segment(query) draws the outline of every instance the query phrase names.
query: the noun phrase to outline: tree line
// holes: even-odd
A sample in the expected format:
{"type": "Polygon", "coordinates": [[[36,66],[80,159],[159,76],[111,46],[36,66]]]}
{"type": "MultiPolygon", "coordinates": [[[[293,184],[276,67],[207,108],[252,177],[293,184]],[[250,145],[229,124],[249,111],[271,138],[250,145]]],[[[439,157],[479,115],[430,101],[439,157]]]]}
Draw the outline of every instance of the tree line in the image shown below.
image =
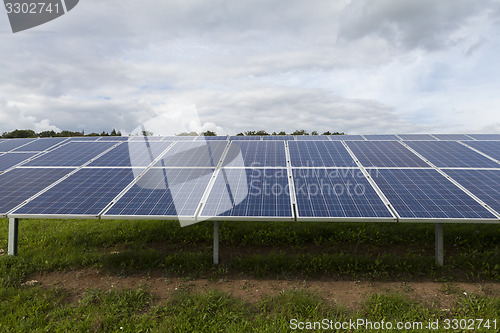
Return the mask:
{"type": "MultiPolygon", "coordinates": [[[[82,130],[81,132],[77,131],[64,130],[59,132],[49,131],[36,132],[30,129],[21,130],[17,129],[10,132],[4,132],[1,136],[1,138],[33,138],[56,137],[94,136],[121,136],[121,132],[114,129],[109,133],[104,131],[100,133],[95,132],[87,134],[82,130]]],[[[247,131],[236,134],[238,136],[254,136],[277,135],[320,135],[318,131],[313,131],[309,133],[305,130],[295,130],[294,132],[288,133],[282,131],[269,133],[264,130],[259,130],[257,131],[247,131]]],[[[210,130],[198,134],[197,132],[185,132],[177,134],[179,136],[215,136],[218,134],[210,130]]],[[[333,132],[327,131],[320,134],[322,135],[344,135],[344,132],[333,132]]],[[[152,136],[155,134],[145,130],[142,135],[148,136],[152,136]]]]}

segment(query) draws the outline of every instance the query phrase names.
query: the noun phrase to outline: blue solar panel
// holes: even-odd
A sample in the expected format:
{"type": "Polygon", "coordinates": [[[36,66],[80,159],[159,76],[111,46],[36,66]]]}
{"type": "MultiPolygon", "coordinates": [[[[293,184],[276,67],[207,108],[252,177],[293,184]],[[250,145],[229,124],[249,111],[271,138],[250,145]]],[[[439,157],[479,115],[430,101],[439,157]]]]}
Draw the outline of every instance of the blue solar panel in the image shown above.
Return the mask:
{"type": "Polygon", "coordinates": [[[388,140],[392,141],[397,140],[395,141],[401,140],[395,135],[365,135],[363,136],[367,139],[365,140],[388,140]]]}
{"type": "Polygon", "coordinates": [[[224,216],[227,217],[254,218],[258,217],[293,218],[289,190],[287,169],[221,169],[218,174],[216,180],[208,198],[200,215],[204,217],[224,216]]]}
{"type": "Polygon", "coordinates": [[[199,136],[195,138],[197,139],[195,140],[200,141],[208,141],[215,140],[222,141],[222,140],[226,141],[228,140],[228,136],[199,136]]]}
{"type": "Polygon", "coordinates": [[[201,141],[187,142],[181,141],[175,143],[155,166],[168,167],[214,167],[218,164],[227,145],[227,142],[223,141],[201,141]]]}
{"type": "Polygon", "coordinates": [[[192,141],[196,140],[197,136],[163,136],[163,141],[192,141]]]}
{"type": "Polygon", "coordinates": [[[19,151],[29,151],[38,152],[45,151],[59,144],[67,139],[68,138],[42,138],[22,146],[14,150],[14,151],[18,152],[19,151]]]}
{"type": "Polygon", "coordinates": [[[346,143],[363,166],[368,167],[429,167],[429,165],[420,158],[397,141],[351,141],[346,143]]]}
{"type": "Polygon", "coordinates": [[[261,136],[253,135],[249,135],[251,136],[230,136],[230,141],[237,140],[261,140],[261,136]]]}
{"type": "Polygon", "coordinates": [[[393,216],[363,174],[359,169],[294,169],[293,174],[297,207],[298,220],[301,218],[332,218],[336,219],[349,218],[384,218],[388,220],[393,220],[393,216]]]}
{"type": "Polygon", "coordinates": [[[126,136],[104,136],[100,138],[99,141],[128,141],[129,138],[126,136]]]}
{"type": "Polygon", "coordinates": [[[326,135],[297,135],[296,137],[295,135],[295,140],[300,141],[308,141],[312,140],[319,141],[329,141],[329,137],[326,135]]]}
{"type": "Polygon", "coordinates": [[[335,141],[343,140],[344,141],[360,141],[360,140],[364,141],[365,139],[360,135],[330,135],[330,140],[335,141]]]}
{"type": "Polygon", "coordinates": [[[37,139],[9,139],[1,142],[0,143],[0,152],[8,152],[15,149],[20,147],[33,141],[37,139]]]}
{"type": "Polygon", "coordinates": [[[13,212],[13,214],[20,215],[48,215],[55,216],[64,215],[87,216],[97,216],[103,209],[107,207],[116,196],[128,185],[133,181],[134,177],[140,173],[143,169],[122,168],[118,169],[104,168],[84,168],[64,180],[33,200],[13,212]]]}
{"type": "Polygon", "coordinates": [[[467,170],[449,169],[444,172],[459,183],[498,213],[500,213],[500,170],[467,170]]]}
{"type": "Polygon", "coordinates": [[[290,140],[294,140],[294,136],[290,135],[264,135],[266,136],[262,136],[262,137],[264,141],[271,140],[283,140],[287,141],[290,140]]]}
{"type": "Polygon", "coordinates": [[[472,140],[471,138],[464,134],[433,134],[433,136],[434,136],[440,140],[472,140]]]}
{"type": "Polygon", "coordinates": [[[495,218],[491,213],[450,181],[443,176],[437,171],[433,169],[381,169],[371,173],[373,179],[391,203],[394,208],[403,219],[483,219],[495,218]]]}
{"type": "Polygon", "coordinates": [[[0,155],[0,172],[6,171],[8,169],[32,157],[39,153],[6,153],[2,155],[0,155]]]}
{"type": "Polygon", "coordinates": [[[80,136],[76,137],[71,137],[67,140],[70,141],[96,141],[100,139],[102,137],[98,136],[80,136]]]}
{"type": "Polygon", "coordinates": [[[224,166],[241,167],[286,167],[287,165],[285,146],[284,141],[232,141],[229,149],[224,161],[224,166]]]}
{"type": "Polygon", "coordinates": [[[474,139],[479,140],[500,140],[500,134],[467,134],[474,139]]]}
{"type": "Polygon", "coordinates": [[[289,141],[288,143],[290,154],[291,163],[292,167],[355,167],[356,163],[352,158],[341,142],[337,141],[289,141]]]}
{"type": "MultiPolygon", "coordinates": [[[[500,161],[500,141],[467,141],[466,144],[482,152],[495,159],[500,161]]],[[[496,166],[500,168],[500,165],[496,166]]]]}
{"type": "Polygon", "coordinates": [[[81,166],[117,143],[114,142],[70,142],[65,144],[25,164],[27,166],[81,166]]]}
{"type": "Polygon", "coordinates": [[[150,142],[125,142],[119,145],[89,164],[89,166],[114,166],[118,167],[123,166],[147,166],[153,162],[159,155],[169,147],[172,142],[160,141],[154,141],[150,142]]]}
{"type": "Polygon", "coordinates": [[[435,140],[437,139],[428,134],[398,134],[399,137],[403,140],[435,140]]]}
{"type": "Polygon", "coordinates": [[[494,168],[499,166],[499,164],[464,146],[457,142],[449,141],[406,141],[405,143],[416,151],[432,163],[438,167],[461,167],[484,168],[494,168]]]}
{"type": "Polygon", "coordinates": [[[124,195],[104,214],[111,216],[154,216],[161,217],[194,216],[207,186],[212,176],[214,169],[203,168],[193,169],[186,168],[180,169],[158,169],[149,169],[124,195]]]}
{"type": "Polygon", "coordinates": [[[145,142],[158,141],[162,141],[163,139],[163,137],[159,136],[130,136],[129,138],[128,136],[128,141],[137,142],[145,142]]]}
{"type": "Polygon", "coordinates": [[[56,169],[34,168],[19,168],[0,175],[0,215],[4,215],[31,197],[72,171],[72,169],[66,169],[60,168],[56,169]]]}

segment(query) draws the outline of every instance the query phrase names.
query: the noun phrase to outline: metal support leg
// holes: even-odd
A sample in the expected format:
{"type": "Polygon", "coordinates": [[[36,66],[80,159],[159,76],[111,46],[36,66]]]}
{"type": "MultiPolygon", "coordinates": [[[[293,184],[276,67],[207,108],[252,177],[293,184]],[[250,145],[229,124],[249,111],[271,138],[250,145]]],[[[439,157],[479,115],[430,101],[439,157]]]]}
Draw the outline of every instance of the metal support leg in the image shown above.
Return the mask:
{"type": "Polygon", "coordinates": [[[8,247],[8,255],[15,256],[18,254],[18,231],[19,219],[17,218],[10,218],[9,221],[9,226],[8,247]]]}
{"type": "Polygon", "coordinates": [[[219,223],[220,222],[216,221],[214,223],[214,233],[213,252],[213,261],[214,265],[218,265],[219,263],[219,223]]]}
{"type": "Polygon", "coordinates": [[[441,223],[436,223],[435,226],[435,259],[437,263],[441,266],[443,266],[444,262],[444,256],[443,235],[443,224],[441,223]]]}

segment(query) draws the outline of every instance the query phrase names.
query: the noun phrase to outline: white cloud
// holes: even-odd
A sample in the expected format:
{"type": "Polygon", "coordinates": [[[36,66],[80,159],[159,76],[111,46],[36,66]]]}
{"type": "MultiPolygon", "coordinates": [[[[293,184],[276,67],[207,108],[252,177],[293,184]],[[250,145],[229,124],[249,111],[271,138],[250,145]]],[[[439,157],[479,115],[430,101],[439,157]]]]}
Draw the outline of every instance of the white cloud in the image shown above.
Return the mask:
{"type": "MultiPolygon", "coordinates": [[[[9,131],[16,128],[84,130],[88,133],[118,128],[128,131],[153,118],[160,109],[196,104],[201,117],[200,130],[214,130],[231,134],[246,130],[291,131],[296,129],[342,131],[353,133],[424,132],[472,132],[496,130],[491,124],[500,123],[498,90],[500,67],[496,59],[500,48],[498,16],[500,5],[494,1],[374,1],[362,0],[325,2],[321,1],[200,1],[106,1],[86,0],[66,15],[43,26],[18,34],[0,33],[0,131],[9,131]]],[[[0,14],[0,29],[6,29],[6,15],[0,14]]]]}

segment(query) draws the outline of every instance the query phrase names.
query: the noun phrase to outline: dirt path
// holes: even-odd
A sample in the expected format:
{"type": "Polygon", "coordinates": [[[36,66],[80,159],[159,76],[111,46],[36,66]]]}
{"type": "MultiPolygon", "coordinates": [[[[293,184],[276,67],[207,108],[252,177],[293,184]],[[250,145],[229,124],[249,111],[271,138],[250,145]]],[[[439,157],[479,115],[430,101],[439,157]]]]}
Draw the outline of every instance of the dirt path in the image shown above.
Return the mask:
{"type": "Polygon", "coordinates": [[[140,284],[145,285],[149,288],[151,293],[157,297],[159,302],[169,299],[176,290],[183,289],[198,292],[215,289],[229,293],[235,297],[239,297],[248,302],[256,302],[264,296],[274,296],[283,291],[298,289],[311,291],[316,293],[329,303],[342,305],[352,309],[357,309],[363,300],[374,293],[384,293],[389,291],[400,292],[410,297],[431,305],[432,304],[442,309],[450,309],[459,295],[465,293],[500,297],[500,283],[491,282],[479,283],[406,282],[343,281],[322,279],[318,280],[274,280],[235,278],[228,278],[219,280],[199,279],[168,278],[161,272],[153,272],[147,276],[139,275],[123,277],[107,274],[95,269],[85,269],[76,271],[54,272],[33,275],[29,280],[44,287],[54,287],[69,290],[77,301],[87,288],[96,288],[104,290],[121,289],[136,289],[140,284]]]}

